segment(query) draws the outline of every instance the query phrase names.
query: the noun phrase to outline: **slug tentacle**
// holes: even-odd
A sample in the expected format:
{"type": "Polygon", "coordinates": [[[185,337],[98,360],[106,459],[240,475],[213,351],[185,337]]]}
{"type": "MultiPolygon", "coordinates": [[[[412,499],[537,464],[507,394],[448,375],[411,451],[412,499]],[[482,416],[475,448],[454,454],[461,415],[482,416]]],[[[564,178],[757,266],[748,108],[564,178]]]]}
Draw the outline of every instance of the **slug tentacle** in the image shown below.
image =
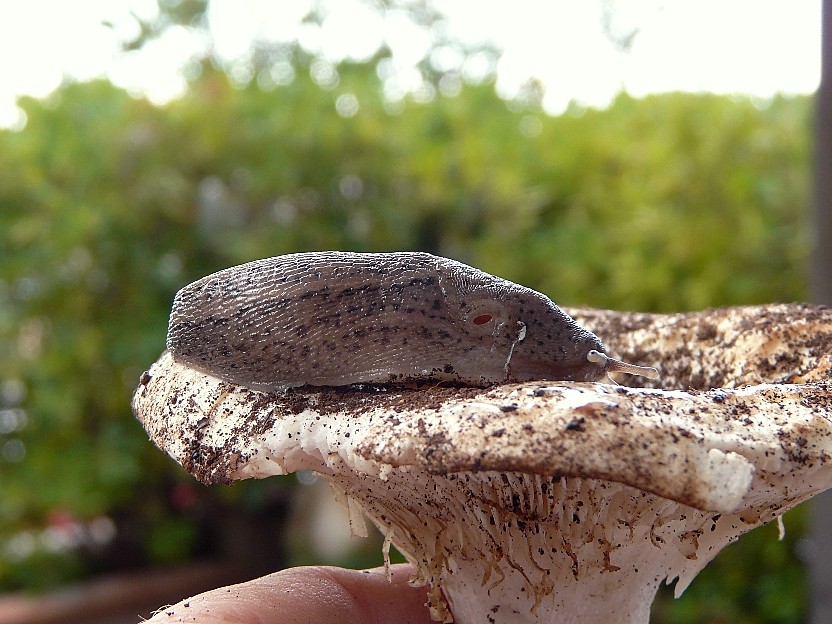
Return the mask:
{"type": "Polygon", "coordinates": [[[587,355],[587,360],[593,363],[601,364],[604,371],[608,373],[613,372],[621,372],[633,375],[643,376],[652,379],[658,379],[660,375],[658,370],[653,367],[648,367],[631,364],[612,358],[596,350],[591,350],[587,355]]]}

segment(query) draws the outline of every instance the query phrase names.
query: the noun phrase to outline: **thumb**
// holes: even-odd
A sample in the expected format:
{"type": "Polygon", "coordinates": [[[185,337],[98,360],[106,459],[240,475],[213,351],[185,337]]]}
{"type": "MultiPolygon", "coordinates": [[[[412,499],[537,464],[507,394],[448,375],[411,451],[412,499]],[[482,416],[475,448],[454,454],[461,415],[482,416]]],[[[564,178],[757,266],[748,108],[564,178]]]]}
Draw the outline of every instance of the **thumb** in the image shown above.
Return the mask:
{"type": "Polygon", "coordinates": [[[426,604],[427,600],[427,588],[412,588],[407,582],[416,570],[409,563],[391,566],[392,582],[387,581],[383,568],[360,570],[315,566],[292,568],[239,584],[208,591],[158,611],[146,624],[197,622],[201,624],[316,624],[322,622],[343,622],[353,624],[429,624],[431,620],[426,604]]]}

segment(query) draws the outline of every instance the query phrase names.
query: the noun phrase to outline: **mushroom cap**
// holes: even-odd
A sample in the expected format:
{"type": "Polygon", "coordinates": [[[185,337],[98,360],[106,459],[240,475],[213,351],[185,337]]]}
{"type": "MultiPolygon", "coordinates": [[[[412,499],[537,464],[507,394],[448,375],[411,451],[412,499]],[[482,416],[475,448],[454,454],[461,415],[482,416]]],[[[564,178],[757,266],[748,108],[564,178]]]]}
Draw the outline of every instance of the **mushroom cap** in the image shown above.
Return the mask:
{"type": "Polygon", "coordinates": [[[233,385],[178,363],[166,352],[143,376],[132,405],[154,442],[203,482],[213,483],[313,469],[331,481],[336,495],[350,507],[356,532],[361,530],[360,508],[419,569],[418,581],[431,583],[430,610],[436,620],[511,622],[545,620],[556,615],[564,621],[606,621],[614,611],[622,622],[646,622],[658,582],[678,578],[677,595],[724,545],[832,484],[832,427],[828,381],[832,336],[832,313],[822,308],[786,305],[720,309],[688,314],[654,315],[577,309],[568,313],[603,337],[612,355],[661,367],[663,389],[622,387],[603,383],[533,382],[488,388],[307,388],[268,394],[233,385]]]}

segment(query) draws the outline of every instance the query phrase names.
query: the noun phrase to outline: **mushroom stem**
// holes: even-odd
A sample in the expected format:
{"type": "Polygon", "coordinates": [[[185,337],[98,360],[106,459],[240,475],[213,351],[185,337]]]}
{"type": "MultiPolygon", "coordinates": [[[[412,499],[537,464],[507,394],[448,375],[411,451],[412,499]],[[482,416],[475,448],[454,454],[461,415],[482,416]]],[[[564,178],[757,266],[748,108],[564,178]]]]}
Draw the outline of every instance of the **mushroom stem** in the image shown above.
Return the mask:
{"type": "Polygon", "coordinates": [[[498,472],[432,475],[415,483],[412,468],[402,468],[389,473],[383,486],[373,480],[335,477],[336,488],[360,504],[382,531],[388,531],[388,522],[408,530],[392,530],[393,542],[418,568],[424,582],[430,583],[429,606],[434,620],[462,624],[482,623],[509,624],[554,622],[609,623],[644,624],[649,620],[650,606],[660,582],[701,564],[693,561],[698,544],[717,550],[733,539],[734,526],[720,520],[720,514],[700,511],[624,485],[592,479],[513,475],[508,481],[498,472]],[[382,488],[402,493],[392,502],[379,493],[382,488]],[[425,508],[435,510],[426,516],[425,508]]]}
{"type": "Polygon", "coordinates": [[[602,365],[606,372],[619,372],[646,377],[652,379],[658,379],[660,375],[656,368],[635,365],[611,358],[605,354],[595,350],[591,350],[587,355],[587,360],[593,363],[598,363],[602,365]]]}

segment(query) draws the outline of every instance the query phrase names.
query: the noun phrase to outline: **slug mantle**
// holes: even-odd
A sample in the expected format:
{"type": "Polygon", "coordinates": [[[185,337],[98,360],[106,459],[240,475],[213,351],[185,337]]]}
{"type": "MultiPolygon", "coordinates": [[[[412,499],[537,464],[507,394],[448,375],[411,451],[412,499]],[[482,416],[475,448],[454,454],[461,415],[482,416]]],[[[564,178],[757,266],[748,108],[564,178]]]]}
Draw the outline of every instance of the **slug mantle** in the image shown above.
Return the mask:
{"type": "Polygon", "coordinates": [[[775,305],[672,315],[632,314],[590,310],[569,310],[581,324],[604,336],[613,356],[660,365],[663,389],[622,387],[604,383],[530,382],[486,388],[372,389],[299,388],[282,393],[263,393],[225,382],[179,363],[166,353],[142,376],[132,407],[155,443],[200,480],[209,484],[313,469],[328,479],[335,493],[351,509],[354,531],[362,532],[362,510],[419,570],[415,583],[429,583],[431,616],[438,621],[472,622],[646,622],[658,583],[677,578],[677,595],[719,550],[745,532],[832,485],[832,396],[827,385],[832,358],[832,311],[809,306],[775,305]]]}

